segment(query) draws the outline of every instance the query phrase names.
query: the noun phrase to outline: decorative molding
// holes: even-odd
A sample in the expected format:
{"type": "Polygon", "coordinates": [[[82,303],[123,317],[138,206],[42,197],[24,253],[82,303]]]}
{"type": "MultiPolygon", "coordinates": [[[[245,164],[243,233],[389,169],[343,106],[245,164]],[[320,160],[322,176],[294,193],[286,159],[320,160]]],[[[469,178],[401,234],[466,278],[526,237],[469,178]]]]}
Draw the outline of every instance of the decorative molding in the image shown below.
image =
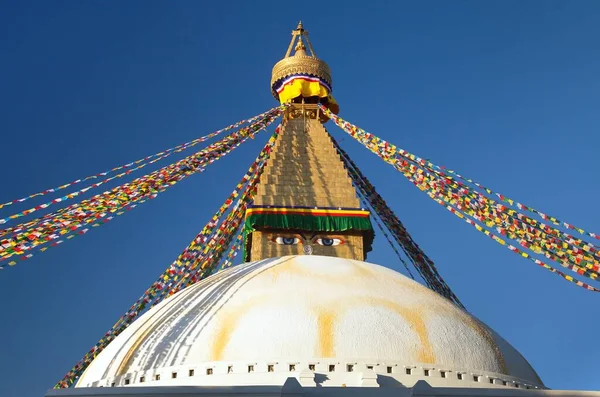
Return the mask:
{"type": "Polygon", "coordinates": [[[501,374],[482,371],[475,371],[428,365],[409,365],[397,362],[377,362],[377,360],[359,361],[352,359],[345,360],[337,358],[332,360],[311,360],[307,361],[289,360],[280,363],[272,360],[253,363],[253,371],[248,372],[248,362],[211,362],[189,366],[166,367],[143,372],[134,372],[89,383],[83,387],[102,387],[157,386],[205,386],[214,387],[222,385],[234,386],[241,383],[248,384],[279,385],[289,377],[297,378],[304,387],[311,383],[311,373],[313,385],[317,386],[319,377],[314,375],[327,375],[328,388],[345,385],[352,387],[385,387],[390,377],[408,387],[423,379],[437,387],[457,388],[461,387],[491,389],[547,390],[544,386],[521,379],[501,374]],[[292,362],[296,364],[294,371],[290,371],[289,366],[292,362]],[[328,371],[332,364],[336,367],[334,371],[328,371]],[[314,365],[315,370],[310,370],[308,365],[314,365]],[[348,364],[352,365],[352,371],[348,371],[348,364]],[[156,380],[157,373],[161,375],[160,380],[156,380]],[[407,367],[411,369],[410,374],[406,372],[407,367]],[[214,369],[210,374],[205,370],[214,369]],[[357,375],[353,383],[352,375],[357,375]],[[173,372],[178,374],[174,379],[173,372]],[[233,366],[233,371],[228,370],[233,366]]]}

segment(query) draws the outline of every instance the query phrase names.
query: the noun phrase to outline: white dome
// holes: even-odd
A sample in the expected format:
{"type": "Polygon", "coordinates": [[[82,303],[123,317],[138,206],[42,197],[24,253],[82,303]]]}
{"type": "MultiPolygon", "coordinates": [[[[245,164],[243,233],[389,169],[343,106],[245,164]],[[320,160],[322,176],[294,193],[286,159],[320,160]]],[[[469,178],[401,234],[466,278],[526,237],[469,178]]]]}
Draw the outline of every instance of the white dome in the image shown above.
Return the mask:
{"type": "Polygon", "coordinates": [[[176,294],[144,314],[110,344],[91,364],[78,382],[77,387],[103,386],[220,385],[282,385],[288,376],[296,376],[303,385],[342,386],[411,386],[421,378],[433,385],[472,387],[543,387],[542,382],[527,361],[508,343],[482,323],[444,298],[399,273],[381,266],[348,259],[316,256],[288,256],[243,264],[219,273],[176,294]]]}

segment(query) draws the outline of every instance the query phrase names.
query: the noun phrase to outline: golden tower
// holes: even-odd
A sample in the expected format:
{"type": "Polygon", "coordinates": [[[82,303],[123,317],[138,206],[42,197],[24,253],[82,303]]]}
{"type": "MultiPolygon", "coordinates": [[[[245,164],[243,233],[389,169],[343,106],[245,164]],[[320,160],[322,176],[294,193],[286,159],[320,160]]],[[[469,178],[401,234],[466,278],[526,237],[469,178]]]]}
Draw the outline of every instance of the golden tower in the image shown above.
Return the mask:
{"type": "Polygon", "coordinates": [[[288,255],[309,254],[364,260],[372,242],[373,234],[368,211],[362,209],[354,187],[328,133],[322,123],[328,121],[318,107],[320,103],[337,113],[339,109],[332,95],[332,81],[329,66],[317,57],[308,38],[308,33],[300,23],[292,33],[292,39],[284,58],[273,67],[271,87],[274,97],[282,103],[290,103],[284,117],[279,136],[261,177],[253,203],[246,212],[246,259],[251,261],[288,255]]]}

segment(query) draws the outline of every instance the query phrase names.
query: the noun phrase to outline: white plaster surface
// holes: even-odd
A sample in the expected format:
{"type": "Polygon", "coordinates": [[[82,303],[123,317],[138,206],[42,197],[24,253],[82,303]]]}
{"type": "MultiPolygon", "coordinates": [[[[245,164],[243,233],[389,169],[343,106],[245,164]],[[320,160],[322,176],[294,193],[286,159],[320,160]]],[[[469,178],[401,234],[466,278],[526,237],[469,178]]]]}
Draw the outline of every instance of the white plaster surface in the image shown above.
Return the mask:
{"type": "Polygon", "coordinates": [[[314,384],[326,386],[357,386],[397,384],[411,385],[420,379],[451,387],[504,387],[508,384],[517,387],[543,387],[541,380],[523,357],[496,333],[444,298],[399,273],[378,265],[334,257],[308,256],[290,256],[243,264],[219,273],[174,295],[143,315],[110,344],[91,364],[78,382],[77,387],[103,386],[210,385],[282,385],[292,372],[310,384],[305,371],[313,364],[314,384]],[[406,374],[406,366],[415,368],[410,375],[406,374]],[[478,382],[473,380],[473,374],[482,376],[478,382]],[[461,382],[457,378],[459,372],[465,373],[461,382]],[[348,364],[354,365],[353,372],[348,372],[348,364]],[[248,365],[254,365],[254,370],[249,373],[248,365]],[[447,372],[443,380],[439,371],[447,372]],[[330,365],[335,365],[335,370],[330,373],[330,365]]]}

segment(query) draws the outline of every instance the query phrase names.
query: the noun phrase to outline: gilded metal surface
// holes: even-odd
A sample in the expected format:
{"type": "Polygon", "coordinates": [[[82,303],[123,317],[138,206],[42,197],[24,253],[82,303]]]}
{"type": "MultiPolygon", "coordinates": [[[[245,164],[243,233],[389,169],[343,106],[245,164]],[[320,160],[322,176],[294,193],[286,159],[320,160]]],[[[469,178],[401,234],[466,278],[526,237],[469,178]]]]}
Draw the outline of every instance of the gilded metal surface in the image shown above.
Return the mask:
{"type": "Polygon", "coordinates": [[[293,109],[290,109],[287,113],[287,117],[290,119],[295,119],[305,117],[308,119],[316,119],[317,117],[317,112],[316,110],[312,110],[297,108],[293,109]]]}
{"type": "MultiPolygon", "coordinates": [[[[332,83],[331,72],[327,63],[317,58],[310,41],[308,38],[308,33],[303,27],[301,21],[296,30],[292,31],[292,39],[284,58],[275,64],[272,71],[271,86],[277,81],[295,74],[309,74],[320,78],[327,82],[331,87],[332,83]],[[291,50],[296,41],[295,54],[290,56],[291,50]],[[308,55],[304,43],[310,48],[310,55],[308,55]]],[[[272,91],[273,96],[278,99],[277,93],[272,91]]]]}
{"type": "Polygon", "coordinates": [[[318,107],[318,105],[314,104],[293,104],[285,110],[284,115],[284,120],[291,120],[306,117],[304,118],[311,119],[319,119],[321,123],[326,123],[329,119],[318,107]]]}
{"type": "Polygon", "coordinates": [[[301,21],[300,21],[296,29],[291,32],[292,36],[292,40],[291,41],[284,57],[285,58],[289,57],[291,53],[295,39],[300,36],[304,36],[313,57],[317,57],[317,55],[313,48],[311,43],[309,39],[308,38],[309,33],[303,27],[303,25],[301,21]]]}
{"type": "Polygon", "coordinates": [[[294,55],[294,56],[283,59],[276,63],[272,72],[271,86],[277,81],[294,74],[304,73],[316,76],[326,81],[330,85],[332,84],[331,73],[330,69],[326,62],[311,56],[294,55]]]}

